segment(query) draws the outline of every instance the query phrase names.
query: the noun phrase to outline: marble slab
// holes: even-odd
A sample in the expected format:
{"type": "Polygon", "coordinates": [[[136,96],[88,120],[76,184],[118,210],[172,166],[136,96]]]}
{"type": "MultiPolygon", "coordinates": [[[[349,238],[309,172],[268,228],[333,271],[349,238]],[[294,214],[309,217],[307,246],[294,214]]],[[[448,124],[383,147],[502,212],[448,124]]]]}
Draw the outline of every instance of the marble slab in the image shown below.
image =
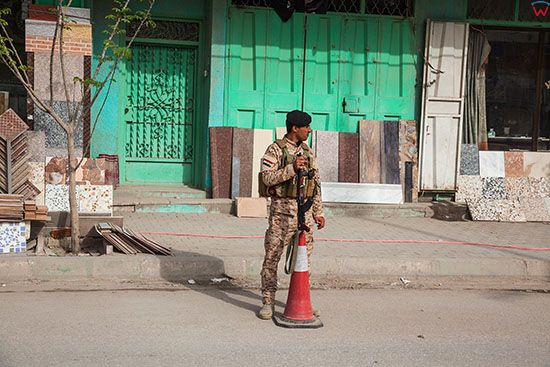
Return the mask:
{"type": "Polygon", "coordinates": [[[545,177],[528,177],[529,188],[527,197],[538,198],[550,197],[550,179],[545,177]]]}
{"type": "Polygon", "coordinates": [[[504,182],[505,191],[508,193],[509,199],[514,200],[518,199],[521,197],[529,197],[529,181],[527,177],[505,177],[504,182]]]}
{"type": "Polygon", "coordinates": [[[212,188],[212,198],[231,198],[231,179],[232,157],[232,147],[233,127],[210,127],[210,152],[211,166],[212,188]]]}
{"type": "Polygon", "coordinates": [[[380,144],[382,136],[381,131],[382,121],[372,120],[363,120],[359,122],[359,182],[364,183],[381,183],[381,148],[380,144]]]}
{"type": "Polygon", "coordinates": [[[45,157],[46,159],[45,150],[45,131],[26,131],[28,141],[29,157],[29,162],[38,162],[45,163],[45,157]]]}
{"type": "Polygon", "coordinates": [[[504,158],[504,152],[500,151],[479,151],[479,159],[480,175],[483,177],[505,177],[504,158]]]}
{"type": "Polygon", "coordinates": [[[468,199],[478,199],[482,197],[482,189],[483,185],[481,176],[460,175],[457,178],[457,190],[455,196],[455,201],[460,202],[464,202],[468,199]]]}
{"type": "Polygon", "coordinates": [[[405,166],[406,162],[412,162],[412,202],[418,202],[418,164],[417,141],[416,120],[399,120],[399,153],[400,175],[400,182],[405,189],[405,166]]]}
{"type": "Polygon", "coordinates": [[[315,141],[315,148],[314,153],[316,157],[319,170],[319,175],[323,183],[324,182],[338,182],[338,164],[339,160],[338,156],[339,152],[338,143],[338,132],[329,131],[315,130],[313,133],[312,141],[315,141]]]}
{"type": "Polygon", "coordinates": [[[110,185],[77,185],[77,199],[79,203],[79,213],[92,214],[112,214],[113,196],[113,187],[110,185]]]}
{"type": "Polygon", "coordinates": [[[531,198],[521,197],[519,199],[522,209],[525,214],[527,221],[531,221],[540,222],[550,221],[550,214],[546,206],[545,199],[543,198],[531,198]]]}
{"type": "Polygon", "coordinates": [[[338,182],[359,183],[359,135],[354,133],[340,132],[338,136],[338,182]]]}
{"type": "Polygon", "coordinates": [[[399,154],[399,121],[384,121],[383,124],[384,144],[382,145],[384,148],[381,159],[382,161],[381,166],[384,170],[381,174],[381,182],[387,184],[400,184],[399,154]]]}
{"type": "Polygon", "coordinates": [[[233,129],[232,168],[232,197],[251,197],[252,193],[252,176],[253,154],[253,147],[254,133],[253,129],[235,128],[233,129]]]}
{"type": "MultiPolygon", "coordinates": [[[[50,52],[34,52],[34,69],[41,72],[34,72],[34,88],[37,94],[38,98],[47,101],[51,100],[50,87],[50,52]]],[[[84,78],[84,72],[83,68],[84,62],[84,56],[80,54],[72,54],[66,53],[63,58],[68,84],[69,94],[72,100],[79,102],[82,97],[81,87],[79,83],[73,83],[73,77],[84,78]]],[[[66,101],[64,84],[61,75],[61,70],[58,53],[54,53],[53,74],[54,76],[52,85],[53,95],[53,101],[66,101]]]]}
{"type": "Polygon", "coordinates": [[[70,210],[69,201],[69,189],[68,185],[60,184],[46,184],[45,193],[45,204],[48,208],[48,212],[57,212],[62,211],[67,212],[70,210]]]}
{"type": "MultiPolygon", "coordinates": [[[[106,173],[107,165],[105,158],[83,158],[75,173],[76,182],[80,185],[88,184],[95,185],[103,185],[107,183],[106,173]]],[[[66,157],[46,157],[46,164],[44,170],[45,179],[48,184],[69,184],[68,165],[68,161],[66,157]]],[[[73,159],[73,164],[78,164],[81,158],[79,157],[73,159]]]]}
{"type": "Polygon", "coordinates": [[[505,200],[509,199],[509,194],[505,188],[505,177],[482,177],[482,198],[492,200],[505,200]]]}
{"type": "Polygon", "coordinates": [[[546,177],[550,178],[550,152],[524,152],[524,167],[525,175],[529,177],[546,177]]]}
{"type": "Polygon", "coordinates": [[[29,181],[40,191],[38,195],[34,199],[37,205],[44,205],[45,201],[45,183],[44,176],[45,162],[28,162],[29,170],[29,181]]]}
{"type": "Polygon", "coordinates": [[[258,182],[259,174],[261,166],[261,159],[265,153],[268,146],[274,142],[272,130],[254,129],[253,157],[252,164],[252,197],[259,197],[258,188],[258,182]]]}
{"type": "Polygon", "coordinates": [[[526,176],[524,170],[524,152],[508,151],[504,152],[505,164],[505,177],[522,177],[526,176]]]}
{"type": "Polygon", "coordinates": [[[549,216],[550,214],[550,197],[546,197],[545,199],[544,197],[545,205],[546,206],[549,216]]]}
{"type": "Polygon", "coordinates": [[[322,184],[322,198],[324,202],[360,203],[387,204],[399,204],[403,203],[403,191],[401,185],[357,183],[337,183],[326,182],[322,184]]]}
{"type": "Polygon", "coordinates": [[[497,200],[480,198],[482,199],[467,199],[467,205],[473,220],[478,221],[491,221],[514,222],[526,222],[527,220],[525,215],[518,200],[497,200]]]}
{"type": "Polygon", "coordinates": [[[25,222],[5,222],[0,224],[0,253],[18,253],[25,252],[27,244],[25,238],[26,230],[26,226],[25,222]]]}
{"type": "Polygon", "coordinates": [[[461,144],[460,169],[460,175],[480,175],[479,162],[479,152],[477,144],[461,144]]]}
{"type": "MultiPolygon", "coordinates": [[[[63,149],[66,155],[67,139],[65,131],[52,119],[50,115],[43,111],[35,105],[34,110],[34,129],[37,131],[43,131],[45,134],[45,142],[46,148],[54,148],[63,149]]],[[[55,101],[52,104],[53,108],[60,116],[64,121],[68,121],[67,102],[55,101]]],[[[83,144],[83,130],[82,123],[79,123],[75,132],[75,144],[77,148],[82,148],[83,144]]],[[[69,108],[74,108],[74,104],[69,102],[69,108]]]]}

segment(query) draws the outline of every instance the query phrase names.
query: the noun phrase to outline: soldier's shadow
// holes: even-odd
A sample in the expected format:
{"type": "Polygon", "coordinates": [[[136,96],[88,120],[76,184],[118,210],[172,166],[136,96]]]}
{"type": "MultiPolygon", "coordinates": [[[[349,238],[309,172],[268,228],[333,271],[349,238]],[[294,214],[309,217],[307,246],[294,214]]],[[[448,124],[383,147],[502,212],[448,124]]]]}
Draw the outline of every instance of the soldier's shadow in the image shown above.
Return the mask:
{"type": "MultiPolygon", "coordinates": [[[[254,313],[260,309],[262,302],[262,298],[259,291],[254,292],[237,284],[225,275],[224,263],[222,259],[212,256],[177,250],[172,252],[174,256],[159,256],[161,263],[161,274],[162,278],[172,283],[186,285],[189,289],[254,313]],[[196,270],[196,273],[205,273],[200,269],[196,269],[198,263],[208,267],[208,272],[212,275],[207,278],[194,279],[192,270],[196,270]],[[215,282],[211,280],[217,278],[219,279],[228,278],[220,282],[215,282]],[[195,284],[188,284],[188,279],[193,279],[195,284]],[[192,269],[186,269],[186,263],[193,267],[192,269]]],[[[276,306],[284,307],[284,303],[276,301],[276,306]]]]}

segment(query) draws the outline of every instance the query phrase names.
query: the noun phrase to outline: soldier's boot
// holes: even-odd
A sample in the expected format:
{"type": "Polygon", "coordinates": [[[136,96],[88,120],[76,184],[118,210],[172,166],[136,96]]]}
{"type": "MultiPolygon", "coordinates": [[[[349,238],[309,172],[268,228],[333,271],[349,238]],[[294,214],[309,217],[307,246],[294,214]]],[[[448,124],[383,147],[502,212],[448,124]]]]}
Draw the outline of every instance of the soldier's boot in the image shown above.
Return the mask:
{"type": "Polygon", "coordinates": [[[270,320],[273,316],[273,311],[274,305],[272,304],[263,304],[262,308],[259,310],[258,315],[259,318],[265,320],[270,320]]]}

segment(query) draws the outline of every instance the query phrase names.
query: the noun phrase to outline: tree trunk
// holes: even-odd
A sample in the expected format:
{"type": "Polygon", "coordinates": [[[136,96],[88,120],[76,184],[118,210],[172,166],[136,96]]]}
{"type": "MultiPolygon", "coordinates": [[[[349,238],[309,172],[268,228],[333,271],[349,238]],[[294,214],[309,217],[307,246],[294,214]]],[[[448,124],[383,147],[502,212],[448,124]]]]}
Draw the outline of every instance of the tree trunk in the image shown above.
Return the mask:
{"type": "Polygon", "coordinates": [[[80,251],[80,228],[78,212],[78,203],[76,195],[76,171],[77,163],[76,150],[74,140],[74,132],[71,125],[68,132],[67,130],[68,150],[68,160],[69,182],[69,200],[71,224],[71,246],[73,254],[78,254],[80,251]]]}

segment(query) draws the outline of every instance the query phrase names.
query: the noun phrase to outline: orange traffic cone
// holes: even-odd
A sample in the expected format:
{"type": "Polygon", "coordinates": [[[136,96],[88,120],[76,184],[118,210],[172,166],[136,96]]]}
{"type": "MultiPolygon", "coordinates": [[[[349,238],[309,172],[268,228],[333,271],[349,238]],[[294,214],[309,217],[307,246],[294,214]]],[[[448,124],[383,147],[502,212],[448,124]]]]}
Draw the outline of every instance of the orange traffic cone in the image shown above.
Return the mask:
{"type": "Polygon", "coordinates": [[[309,273],[307,253],[305,231],[300,231],[295,266],[291,278],[286,307],[283,315],[274,315],[274,322],[279,326],[290,328],[318,328],[323,326],[322,322],[313,313],[310,298],[310,292],[309,273]]]}

